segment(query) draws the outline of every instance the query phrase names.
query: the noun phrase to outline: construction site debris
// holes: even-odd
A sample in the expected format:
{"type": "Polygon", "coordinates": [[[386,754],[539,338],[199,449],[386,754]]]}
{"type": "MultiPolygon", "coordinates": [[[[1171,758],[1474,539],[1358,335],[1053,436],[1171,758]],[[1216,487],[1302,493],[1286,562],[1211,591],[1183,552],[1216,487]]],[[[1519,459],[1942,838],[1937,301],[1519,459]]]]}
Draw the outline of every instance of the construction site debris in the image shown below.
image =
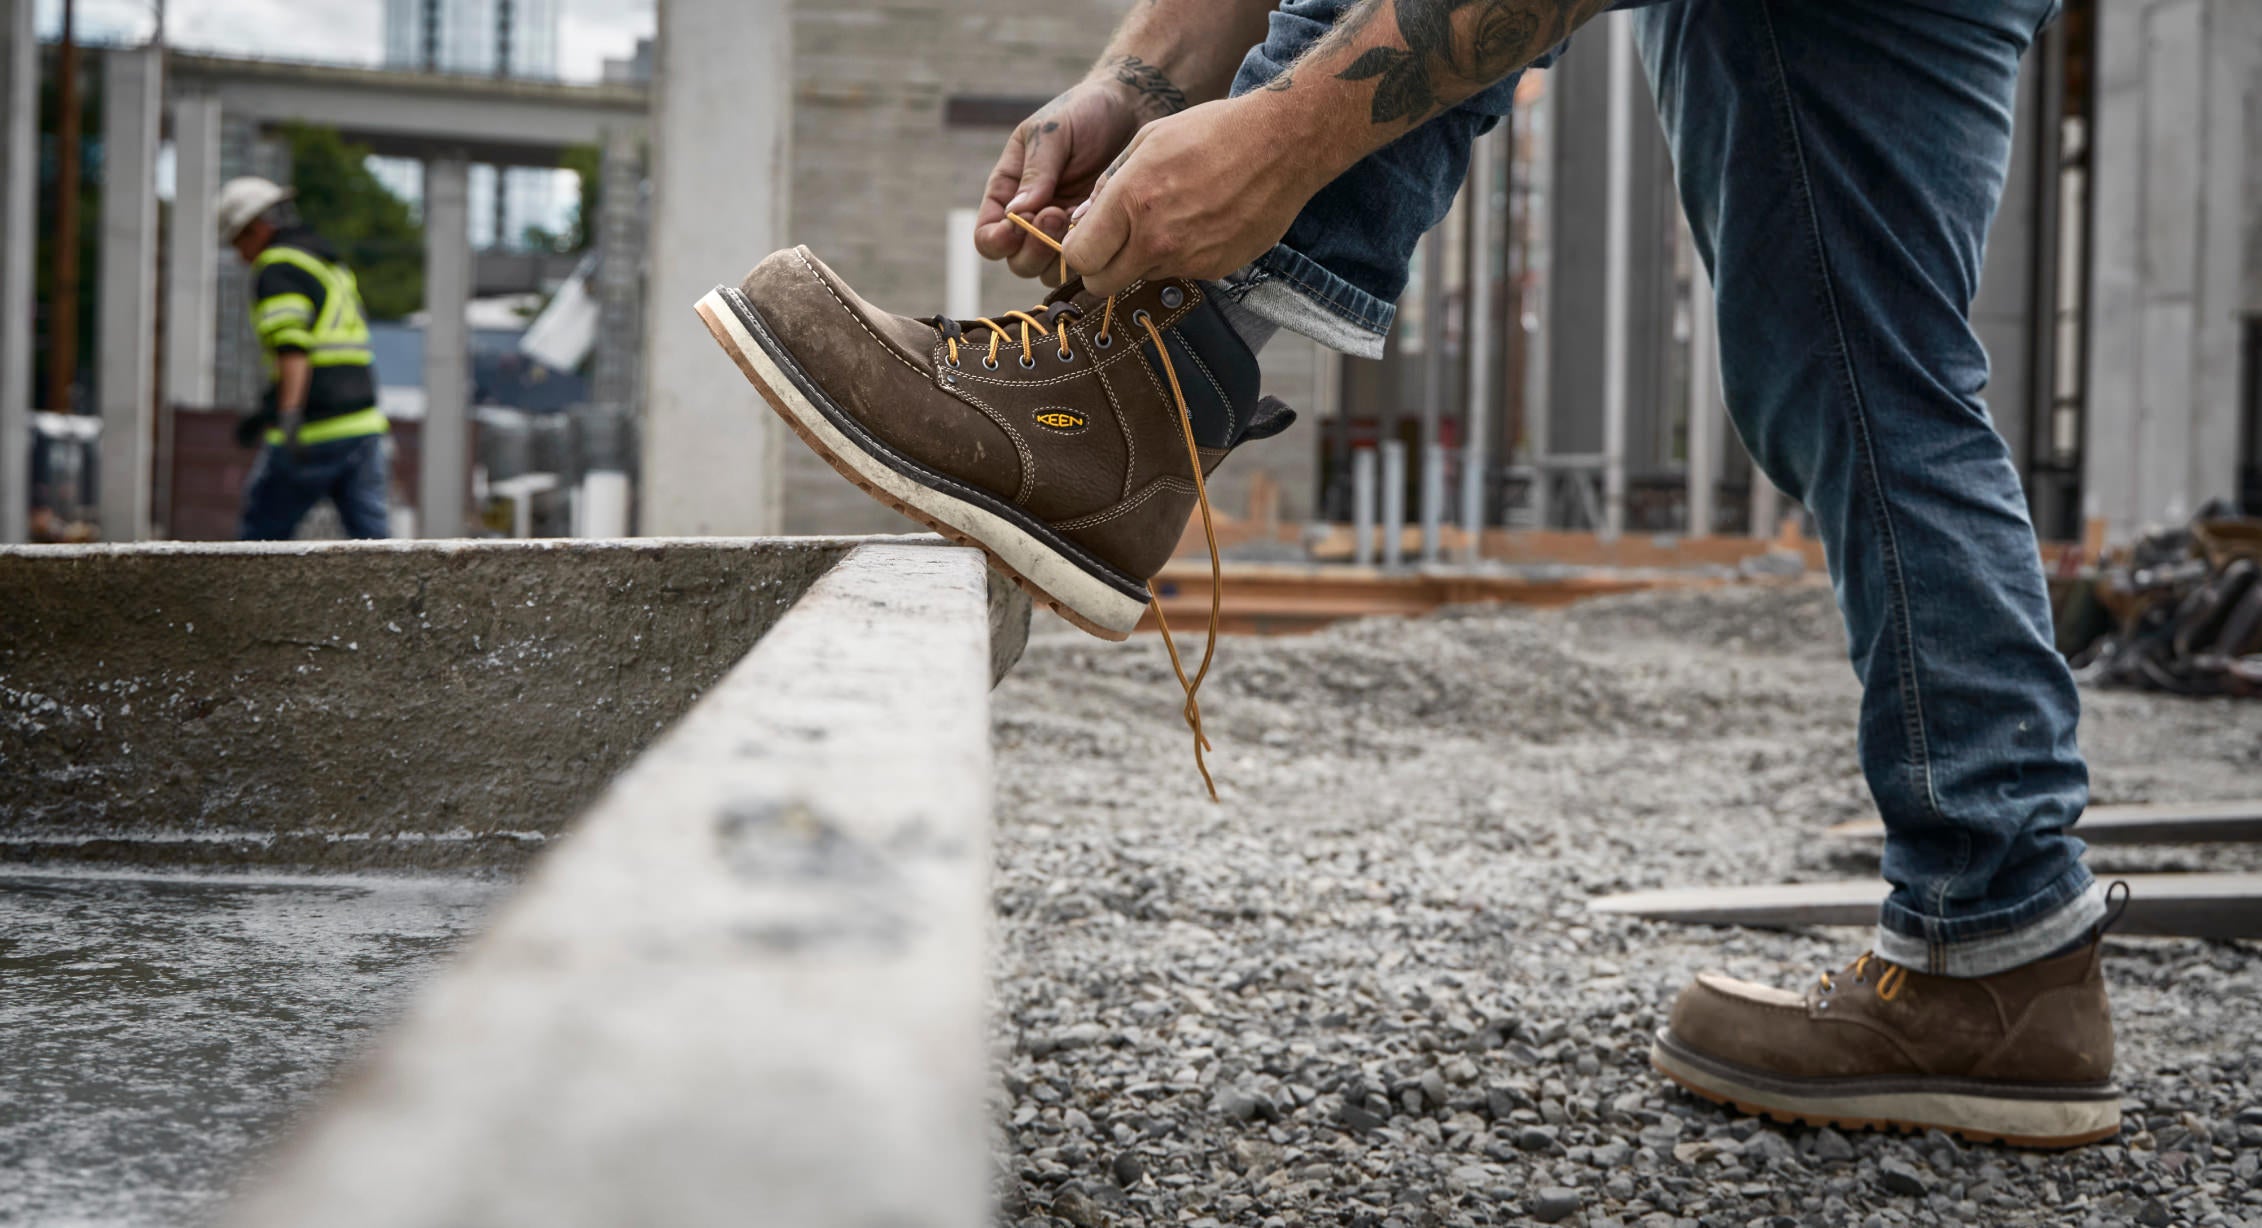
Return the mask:
{"type": "Polygon", "coordinates": [[[2056,601],[2059,643],[2092,684],[2153,689],[2188,695],[2262,696],[2262,519],[2235,516],[2219,506],[2209,508],[2187,526],[2155,532],[2107,558],[2095,572],[2060,585],[2056,601]]]}

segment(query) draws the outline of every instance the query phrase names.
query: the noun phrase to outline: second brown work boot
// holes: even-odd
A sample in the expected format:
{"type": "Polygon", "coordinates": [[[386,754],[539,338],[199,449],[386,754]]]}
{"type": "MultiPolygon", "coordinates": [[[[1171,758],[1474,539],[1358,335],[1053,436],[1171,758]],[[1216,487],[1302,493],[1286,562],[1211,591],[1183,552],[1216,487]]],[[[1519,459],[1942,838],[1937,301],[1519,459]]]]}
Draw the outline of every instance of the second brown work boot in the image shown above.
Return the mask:
{"type": "Polygon", "coordinates": [[[2100,941],[2080,950],[1984,978],[1960,979],[1917,973],[1866,954],[1801,995],[1706,972],[1681,993],[1652,1048],[1652,1062],[1662,1074],[1703,1098],[1785,1122],[1912,1131],[1935,1128],[1973,1140],[2042,1148],[2069,1147],[2113,1137],[2120,1130],[2120,1092],[2113,1083],[2114,1035],[2100,966],[2100,941]]]}
{"type": "Polygon", "coordinates": [[[980,320],[918,319],[890,314],[865,301],[804,247],[768,256],[737,287],[720,287],[697,305],[710,330],[771,407],[827,462],[877,499],[948,536],[983,549],[994,564],[1071,622],[1106,639],[1126,639],[1150,604],[1147,582],[1174,552],[1198,500],[1185,420],[1205,474],[1238,444],[1285,430],[1294,414],[1259,394],[1257,361],[1197,282],[1141,282],[1105,300],[1070,282],[1037,307],[980,320]]]}

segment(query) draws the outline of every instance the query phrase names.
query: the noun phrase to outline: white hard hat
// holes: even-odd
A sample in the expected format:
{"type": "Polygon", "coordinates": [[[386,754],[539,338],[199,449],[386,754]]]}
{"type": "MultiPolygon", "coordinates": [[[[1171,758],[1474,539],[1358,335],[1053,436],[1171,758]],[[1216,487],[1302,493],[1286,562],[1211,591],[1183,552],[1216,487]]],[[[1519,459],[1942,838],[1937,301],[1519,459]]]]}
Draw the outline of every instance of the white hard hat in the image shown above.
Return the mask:
{"type": "Polygon", "coordinates": [[[223,244],[232,243],[244,228],[276,205],[291,199],[294,192],[261,177],[241,177],[230,181],[222,187],[215,201],[215,208],[219,238],[223,244]]]}

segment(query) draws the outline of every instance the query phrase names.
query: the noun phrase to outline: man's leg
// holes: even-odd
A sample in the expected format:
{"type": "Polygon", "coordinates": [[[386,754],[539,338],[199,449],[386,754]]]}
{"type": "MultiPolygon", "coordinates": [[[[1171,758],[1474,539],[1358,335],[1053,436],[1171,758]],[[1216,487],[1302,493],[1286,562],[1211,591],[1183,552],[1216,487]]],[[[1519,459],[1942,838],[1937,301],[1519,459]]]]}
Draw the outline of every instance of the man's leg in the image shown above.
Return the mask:
{"type": "Polygon", "coordinates": [[[1884,868],[1895,889],[1882,917],[1878,954],[1930,973],[1979,977],[2032,961],[2075,942],[2104,915],[2071,827],[2087,801],[2087,773],[2074,741],[2079,702],[2068,668],[2055,650],[2044,577],[2015,467],[1982,402],[1988,359],[1967,318],[2008,164],[2019,59],[2056,0],[2012,0],[1963,10],[1902,0],[1691,0],[1637,14],[1639,41],[1676,157],[1684,203],[1717,286],[1726,399],[1739,430],[1770,477],[1812,509],[1824,538],[1864,695],[1860,721],[1861,760],[1890,834],[1884,868]]]}
{"type": "MultiPolygon", "coordinates": [[[[1445,218],[1466,176],[1472,142],[1510,112],[1520,72],[1434,118],[1364,160],[1324,188],[1305,208],[1278,246],[1220,286],[1229,316],[1256,347],[1273,328],[1286,328],[1350,355],[1379,359],[1419,239],[1445,218]]],[[[1249,52],[1231,88],[1235,97],[1265,87],[1322,37],[1353,6],[1353,0],[1286,0],[1270,17],[1267,39],[1249,52]]]]}
{"type": "Polygon", "coordinates": [[[2075,745],[2078,695],[2053,644],[2044,576],[2013,463],[1981,400],[1988,360],[1967,319],[2008,160],[2019,60],[2055,0],[1949,7],[1908,0],[1692,0],[1638,15],[1639,40],[1676,158],[1683,201],[1716,284],[1727,401],[1739,430],[1770,478],[1805,501],[1821,528],[1864,695],[1859,726],[1862,766],[1890,831],[1884,869],[1893,886],[1871,956],[1798,995],[1705,973],[1679,997],[1652,1053],[1663,1073],[1706,1097],[1788,1120],[1946,1130],[2029,1145],[2066,1146],[2112,1136],[2120,1126],[2110,1013],[2093,936],[2105,910],[2069,830],[2086,801],[2087,773],[2075,745]]]}
{"type": "Polygon", "coordinates": [[[389,499],[389,467],[386,436],[370,436],[352,441],[352,453],[346,459],[330,492],[346,535],[353,539],[382,539],[390,536],[389,499]]]}
{"type": "Polygon", "coordinates": [[[244,491],[238,537],[245,541],[280,541],[292,539],[302,518],[325,493],[325,486],[318,480],[308,480],[308,474],[282,448],[267,444],[262,450],[244,491]]]}

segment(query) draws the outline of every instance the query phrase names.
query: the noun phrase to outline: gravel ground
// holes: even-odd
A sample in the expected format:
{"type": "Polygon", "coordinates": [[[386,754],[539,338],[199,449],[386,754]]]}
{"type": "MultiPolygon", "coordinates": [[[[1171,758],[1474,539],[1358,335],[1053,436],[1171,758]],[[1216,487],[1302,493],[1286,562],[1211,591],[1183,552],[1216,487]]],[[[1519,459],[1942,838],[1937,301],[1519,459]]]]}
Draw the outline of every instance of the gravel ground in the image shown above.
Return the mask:
{"type": "MultiPolygon", "coordinates": [[[[1859,952],[1861,931],[1723,931],[1588,917],[1589,896],[1645,887],[1848,877],[1876,872],[1874,855],[1815,839],[1824,825],[1869,812],[1851,741],[1856,694],[1826,588],[1795,585],[1597,601],[1562,615],[1486,609],[1343,625],[1306,639],[1228,639],[1204,698],[1223,806],[1202,798],[1164,654],[1151,638],[1110,646],[1069,631],[1042,631],[996,701],[1000,801],[994,966],[1000,1219],[1007,1224],[1423,1225],[2222,1224],[2262,1224],[2262,945],[2113,939],[2108,956],[2128,1114],[2118,1141],[2054,1157],[1918,1139],[1764,1127],[1667,1089],[1646,1069],[1647,1041],[1679,987],[1703,967],[1794,986],[1859,952]]],[[[2262,793],[2262,705],[2095,692],[2084,729],[2100,801],[2196,799],[2262,793]]],[[[2262,849],[2113,849],[2091,854],[2100,872],[2262,868],[2262,849]]]]}

